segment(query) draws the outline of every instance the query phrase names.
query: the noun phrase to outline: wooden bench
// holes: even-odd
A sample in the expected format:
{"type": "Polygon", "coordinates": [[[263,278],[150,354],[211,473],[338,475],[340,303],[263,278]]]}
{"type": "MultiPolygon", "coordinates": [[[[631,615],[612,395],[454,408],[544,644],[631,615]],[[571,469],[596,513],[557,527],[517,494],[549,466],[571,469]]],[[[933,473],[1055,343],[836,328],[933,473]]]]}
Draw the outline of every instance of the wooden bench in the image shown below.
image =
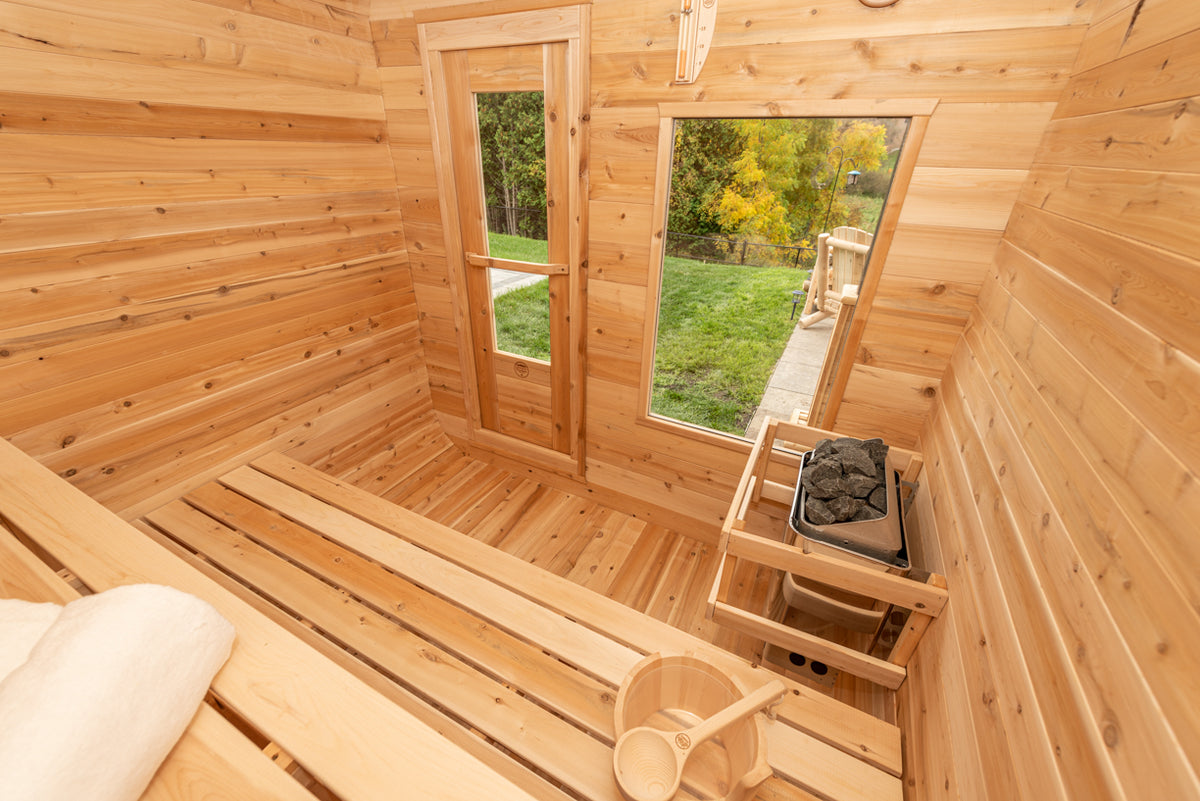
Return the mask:
{"type": "MultiPolygon", "coordinates": [[[[216,798],[252,797],[269,801],[302,801],[313,798],[299,784],[275,766],[267,755],[210,706],[204,704],[143,795],[145,801],[155,801],[188,797],[185,787],[202,788],[216,798]]],[[[50,568],[23,544],[6,528],[0,525],[0,597],[36,602],[68,603],[81,596],[64,577],[50,568]]]]}
{"type": "Polygon", "coordinates": [[[798,326],[805,328],[831,316],[839,316],[845,299],[849,297],[851,306],[856,301],[858,289],[862,282],[874,235],[856,228],[843,226],[834,229],[831,233],[821,233],[818,237],[817,255],[811,279],[806,287],[808,293],[798,326]]]}
{"type": "MultiPolygon", "coordinates": [[[[34,550],[14,544],[16,534],[74,574],[93,592],[142,581],[168,585],[207,600],[238,629],[231,659],[213,680],[212,691],[222,704],[298,762],[325,787],[346,801],[395,799],[398,787],[415,796],[476,800],[480,798],[528,799],[532,795],[521,788],[258,611],[243,600],[103,508],[8,443],[0,439],[0,517],[8,530],[6,560],[23,564],[41,579],[37,585],[41,599],[70,597],[33,563],[34,550]]],[[[268,757],[249,753],[254,745],[220,717],[202,707],[183,740],[164,765],[150,791],[156,797],[179,799],[315,798],[268,757]]]]}
{"type": "MultiPolygon", "coordinates": [[[[111,560],[98,556],[101,540],[77,546],[56,522],[59,533],[41,537],[68,554],[89,586],[99,578],[137,580],[129,566],[162,573],[158,581],[187,589],[238,612],[235,656],[249,648],[258,662],[234,659],[213,683],[216,696],[343,800],[358,801],[385,787],[438,797],[508,797],[620,799],[611,774],[613,701],[624,674],[648,652],[699,654],[756,687],[769,677],[764,671],[686,633],[277,454],[232,472],[147,516],[137,530],[117,521],[116,553],[147,551],[155,561],[133,552],[111,560]],[[358,755],[328,758],[306,744],[319,728],[329,749],[349,730],[359,732],[358,755]],[[270,689],[276,713],[269,716],[233,691],[256,677],[270,689]],[[274,646],[256,647],[266,633],[285,642],[292,669],[277,679],[274,646]],[[372,692],[370,715],[342,698],[346,685],[372,692]],[[321,666],[321,677],[307,681],[313,664],[321,666]],[[342,774],[374,774],[353,781],[342,774]]],[[[794,683],[790,693],[769,729],[769,758],[777,775],[758,794],[763,799],[900,799],[900,736],[897,728],[794,683]]],[[[13,492],[0,489],[0,513],[7,515],[13,492]]],[[[0,461],[0,481],[7,481],[8,453],[0,461]]],[[[43,490],[57,477],[40,475],[43,490]]]]}

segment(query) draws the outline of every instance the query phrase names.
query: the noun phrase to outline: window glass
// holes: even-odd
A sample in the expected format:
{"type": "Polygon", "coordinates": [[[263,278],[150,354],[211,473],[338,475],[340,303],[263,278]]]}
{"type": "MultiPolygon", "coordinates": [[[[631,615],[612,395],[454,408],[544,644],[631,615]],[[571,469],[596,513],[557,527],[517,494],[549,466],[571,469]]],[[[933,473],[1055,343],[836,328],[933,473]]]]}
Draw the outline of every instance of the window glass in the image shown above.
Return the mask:
{"type": "MultiPolygon", "coordinates": [[[[490,256],[542,264],[548,261],[544,108],[543,91],[501,93],[481,93],[476,96],[490,256]]],[[[493,268],[490,272],[497,349],[525,357],[550,361],[550,323],[548,283],[546,277],[493,268]]]]}
{"type": "Polygon", "coordinates": [[[661,276],[650,413],[733,435],[753,437],[765,415],[787,420],[807,413],[836,314],[822,318],[807,304],[810,292],[827,309],[836,309],[839,293],[856,290],[866,268],[867,254],[881,215],[907,127],[908,119],[772,118],[768,119],[680,119],[675,122],[667,230],[661,276]],[[830,250],[821,287],[813,280],[822,233],[859,244],[854,250],[830,250]]]}

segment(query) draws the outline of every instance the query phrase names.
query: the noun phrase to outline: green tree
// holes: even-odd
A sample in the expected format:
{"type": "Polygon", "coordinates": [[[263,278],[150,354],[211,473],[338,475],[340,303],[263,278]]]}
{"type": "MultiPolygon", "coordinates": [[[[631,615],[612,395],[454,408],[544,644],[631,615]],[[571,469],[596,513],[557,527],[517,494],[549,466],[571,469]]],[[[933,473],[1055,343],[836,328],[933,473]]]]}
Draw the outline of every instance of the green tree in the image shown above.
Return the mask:
{"type": "MultiPolygon", "coordinates": [[[[853,192],[843,192],[847,175],[851,169],[856,169],[865,174],[872,175],[878,170],[884,172],[889,184],[894,165],[888,167],[885,163],[888,157],[887,142],[889,135],[888,126],[871,120],[852,120],[842,126],[838,142],[846,156],[835,199],[830,215],[830,228],[843,224],[863,228],[862,214],[864,206],[860,203],[846,203],[847,195],[853,192]]],[[[827,164],[828,170],[833,170],[837,164],[830,160],[827,164]]],[[[826,177],[827,182],[835,179],[830,171],[826,177]]],[[[880,199],[886,194],[886,182],[883,193],[879,195],[880,199]]]]}
{"type": "Polygon", "coordinates": [[[727,234],[720,217],[719,206],[725,188],[736,173],[734,163],[744,146],[735,120],[713,119],[685,119],[676,121],[674,144],[671,188],[668,216],[668,231],[699,236],[721,236],[727,234]]]}
{"type": "Polygon", "coordinates": [[[503,233],[545,239],[546,170],[543,92],[538,92],[482,93],[477,95],[477,115],[480,139],[486,204],[490,206],[507,208],[503,233]],[[536,221],[520,218],[516,210],[520,207],[537,209],[542,212],[536,221]]]}
{"type": "Polygon", "coordinates": [[[807,219],[811,189],[805,180],[804,159],[814,149],[813,142],[818,144],[828,138],[826,120],[783,119],[744,119],[734,121],[743,139],[743,149],[734,164],[735,174],[724,190],[719,207],[723,224],[740,238],[775,244],[789,244],[797,238],[799,221],[807,219]]]}
{"type": "Polygon", "coordinates": [[[735,173],[724,188],[718,206],[718,217],[724,231],[739,237],[774,244],[806,244],[819,230],[829,209],[829,228],[853,222],[841,198],[843,182],[851,164],[862,172],[877,167],[885,156],[886,127],[863,120],[844,121],[827,118],[797,118],[789,119],[747,119],[733,121],[743,147],[733,164],[735,173]],[[837,187],[833,185],[839,154],[834,148],[840,146],[845,156],[837,187]]]}

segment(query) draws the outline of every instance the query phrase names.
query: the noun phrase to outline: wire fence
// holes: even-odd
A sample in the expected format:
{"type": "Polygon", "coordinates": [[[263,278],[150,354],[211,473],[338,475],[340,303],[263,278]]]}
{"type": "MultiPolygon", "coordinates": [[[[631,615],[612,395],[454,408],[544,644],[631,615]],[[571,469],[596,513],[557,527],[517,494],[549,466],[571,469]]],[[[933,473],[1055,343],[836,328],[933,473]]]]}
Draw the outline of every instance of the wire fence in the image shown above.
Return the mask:
{"type": "Polygon", "coordinates": [[[806,268],[815,260],[816,249],[807,247],[763,244],[742,240],[691,235],[668,231],[666,243],[666,255],[707,262],[741,266],[806,268]]]}
{"type": "MultiPolygon", "coordinates": [[[[773,267],[808,268],[815,262],[816,250],[810,247],[765,244],[728,238],[692,235],[668,231],[666,243],[666,255],[710,263],[752,267],[773,267]]],[[[546,208],[487,206],[488,231],[535,239],[547,239],[546,208]]]]}

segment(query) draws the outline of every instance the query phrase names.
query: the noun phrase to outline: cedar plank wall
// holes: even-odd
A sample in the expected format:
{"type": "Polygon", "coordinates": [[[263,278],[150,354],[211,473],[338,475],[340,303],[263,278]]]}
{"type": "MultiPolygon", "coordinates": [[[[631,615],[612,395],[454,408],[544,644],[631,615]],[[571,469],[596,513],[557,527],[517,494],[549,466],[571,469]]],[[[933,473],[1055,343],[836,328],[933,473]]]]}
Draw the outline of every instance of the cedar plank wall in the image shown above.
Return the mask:
{"type": "Polygon", "coordinates": [[[366,1],[131,0],[20,0],[0,5],[0,433],[110,507],[129,516],[175,495],[175,484],[220,472],[265,449],[370,416],[428,393],[421,352],[366,1]]]}
{"type": "Polygon", "coordinates": [[[909,745],[907,773],[914,798],[1200,799],[1195,772],[1200,762],[1200,540],[1196,535],[1200,511],[1200,131],[1200,7],[1194,0],[1111,0],[1098,9],[1061,102],[1052,118],[968,325],[942,383],[941,401],[923,436],[943,569],[949,578],[952,603],[926,636],[898,698],[909,745]]]}
{"type": "MultiPolygon", "coordinates": [[[[592,25],[587,382],[587,482],[592,491],[620,493],[642,501],[638,513],[675,526],[690,517],[694,534],[712,534],[724,513],[749,447],[742,442],[682,436],[637,422],[652,218],[659,101],[906,98],[939,98],[884,274],[837,424],[848,433],[882,434],[898,445],[914,444],[1022,183],[1038,142],[1067,78],[1096,0],[904,0],[891,8],[873,11],[852,0],[721,2],[712,53],[696,85],[671,87],[677,43],[678,0],[595,0],[592,25]]],[[[425,0],[374,0],[372,16],[434,404],[451,435],[467,434],[459,363],[413,9],[439,5],[425,0]]]]}

